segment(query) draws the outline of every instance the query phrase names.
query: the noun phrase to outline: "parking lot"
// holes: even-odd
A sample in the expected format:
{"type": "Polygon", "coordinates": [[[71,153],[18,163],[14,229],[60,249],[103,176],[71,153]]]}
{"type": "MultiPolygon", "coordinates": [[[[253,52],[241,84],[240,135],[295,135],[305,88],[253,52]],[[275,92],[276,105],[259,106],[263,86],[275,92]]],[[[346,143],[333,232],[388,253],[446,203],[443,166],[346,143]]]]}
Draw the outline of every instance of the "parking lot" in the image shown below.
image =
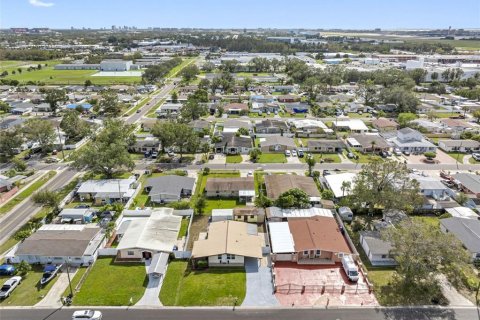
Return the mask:
{"type": "MultiPolygon", "coordinates": [[[[445,164],[455,164],[457,160],[453,158],[449,155],[437,148],[436,153],[435,161],[436,163],[445,164]]],[[[426,162],[422,161],[426,158],[423,154],[417,155],[412,154],[408,156],[401,156],[406,159],[408,164],[423,164],[426,162]]],[[[462,159],[460,159],[460,163],[462,163],[462,159]]]]}
{"type": "Polygon", "coordinates": [[[370,292],[362,274],[357,283],[349,282],[346,277],[341,265],[300,265],[290,262],[277,262],[274,267],[276,288],[276,296],[279,302],[285,306],[359,306],[364,305],[373,306],[377,306],[378,302],[372,292],[370,292]]]}

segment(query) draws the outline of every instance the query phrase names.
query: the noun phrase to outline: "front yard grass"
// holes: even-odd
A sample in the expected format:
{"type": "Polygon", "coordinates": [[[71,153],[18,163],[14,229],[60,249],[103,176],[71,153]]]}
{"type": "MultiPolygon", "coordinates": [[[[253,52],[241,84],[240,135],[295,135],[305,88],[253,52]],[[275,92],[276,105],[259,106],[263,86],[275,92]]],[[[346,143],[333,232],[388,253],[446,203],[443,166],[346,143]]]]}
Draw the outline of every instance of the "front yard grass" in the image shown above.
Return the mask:
{"type": "Polygon", "coordinates": [[[56,175],[56,171],[49,171],[47,174],[41,177],[27,188],[20,191],[12,198],[1,207],[0,208],[0,215],[5,213],[9,211],[21,202],[32,195],[36,191],[40,188],[52,178],[56,175]]]}
{"type": "Polygon", "coordinates": [[[171,261],[168,267],[166,275],[160,294],[160,299],[165,306],[226,306],[241,305],[244,299],[246,291],[246,277],[245,272],[242,268],[235,269],[211,268],[207,270],[197,271],[190,270],[187,261],[171,261]]]}
{"type": "Polygon", "coordinates": [[[148,282],[148,278],[146,274],[144,263],[114,263],[114,258],[108,257],[97,259],[79,292],[74,296],[73,305],[94,306],[99,306],[103,305],[112,306],[128,306],[131,300],[134,305],[143,295],[148,282]]]}
{"type": "Polygon", "coordinates": [[[463,158],[467,155],[466,153],[454,152],[447,152],[448,155],[460,163],[463,163],[463,158]]]}
{"type": "MultiPolygon", "coordinates": [[[[22,277],[22,281],[20,284],[7,299],[0,300],[0,306],[32,306],[41,301],[42,299],[48,292],[57,280],[58,276],[51,280],[46,286],[40,287],[39,282],[42,277],[43,273],[43,267],[39,265],[32,265],[32,270],[28,272],[27,276],[22,277]]],[[[11,276],[0,276],[0,281],[2,285],[11,276]]]]}
{"type": "Polygon", "coordinates": [[[240,163],[244,160],[243,159],[241,155],[227,155],[226,158],[226,163],[230,163],[234,164],[236,163],[240,163]]]}
{"type": "MultiPolygon", "coordinates": [[[[358,156],[358,159],[351,159],[352,162],[357,163],[369,163],[375,160],[379,160],[382,161],[383,159],[379,156],[375,154],[364,154],[355,150],[351,149],[354,154],[358,156]]],[[[346,153],[343,154],[346,156],[346,153]]]]}
{"type": "Polygon", "coordinates": [[[287,161],[285,155],[282,153],[262,153],[259,158],[257,162],[260,163],[286,163],[287,161]]]}
{"type": "MultiPolygon", "coordinates": [[[[76,290],[75,292],[76,287],[79,283],[83,276],[86,272],[88,268],[86,267],[80,267],[75,274],[73,278],[71,278],[71,284],[74,295],[76,294],[76,290]]],[[[65,297],[69,295],[70,293],[70,289],[68,285],[62,296],[65,297]]]]}
{"type": "MultiPolygon", "coordinates": [[[[341,160],[339,155],[334,153],[334,154],[325,153],[325,154],[312,154],[317,163],[327,163],[341,163],[341,160]]],[[[302,163],[305,163],[306,161],[306,157],[301,157],[303,158],[299,158],[302,163]]]]}

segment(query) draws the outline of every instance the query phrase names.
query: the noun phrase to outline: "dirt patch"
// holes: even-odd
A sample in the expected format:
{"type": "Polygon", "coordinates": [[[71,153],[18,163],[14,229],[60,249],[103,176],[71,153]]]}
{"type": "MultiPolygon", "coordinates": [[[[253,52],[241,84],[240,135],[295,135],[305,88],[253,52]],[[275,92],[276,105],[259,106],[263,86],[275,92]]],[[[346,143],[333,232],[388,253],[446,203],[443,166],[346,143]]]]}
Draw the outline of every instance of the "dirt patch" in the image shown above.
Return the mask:
{"type": "Polygon", "coordinates": [[[199,216],[197,215],[193,217],[193,219],[192,224],[190,230],[189,236],[189,240],[187,246],[187,250],[190,251],[193,249],[193,245],[194,241],[198,240],[200,231],[201,232],[206,232],[207,230],[208,223],[209,217],[207,216],[199,216]]]}

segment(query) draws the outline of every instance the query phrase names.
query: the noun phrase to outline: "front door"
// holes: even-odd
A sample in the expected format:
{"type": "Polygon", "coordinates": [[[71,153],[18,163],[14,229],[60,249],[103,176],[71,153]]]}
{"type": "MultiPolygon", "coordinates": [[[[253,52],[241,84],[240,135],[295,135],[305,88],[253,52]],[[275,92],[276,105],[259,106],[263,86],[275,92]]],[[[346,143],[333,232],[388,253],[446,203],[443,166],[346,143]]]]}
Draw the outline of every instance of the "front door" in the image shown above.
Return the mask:
{"type": "Polygon", "coordinates": [[[309,258],[311,259],[315,258],[315,250],[310,250],[309,253],[309,258]]]}
{"type": "Polygon", "coordinates": [[[148,260],[152,258],[152,253],[148,251],[144,251],[143,253],[142,251],[142,257],[146,260],[148,260]]]}

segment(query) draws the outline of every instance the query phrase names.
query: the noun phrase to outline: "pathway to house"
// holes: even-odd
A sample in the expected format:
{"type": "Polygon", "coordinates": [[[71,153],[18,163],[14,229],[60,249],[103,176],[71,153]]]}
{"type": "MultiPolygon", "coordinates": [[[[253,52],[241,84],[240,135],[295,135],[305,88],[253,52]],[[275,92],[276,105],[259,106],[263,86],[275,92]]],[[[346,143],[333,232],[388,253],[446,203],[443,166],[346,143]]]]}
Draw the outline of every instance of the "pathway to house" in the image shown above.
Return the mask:
{"type": "Polygon", "coordinates": [[[448,299],[449,303],[449,305],[454,307],[465,306],[474,306],[473,302],[472,302],[459,293],[447,279],[445,275],[441,274],[436,277],[441,287],[442,292],[444,296],[448,299]]]}
{"type": "Polygon", "coordinates": [[[144,294],[140,300],[134,305],[139,306],[162,306],[162,303],[160,301],[159,296],[164,277],[156,278],[149,274],[148,275],[148,270],[150,265],[151,259],[145,262],[145,266],[149,279],[147,287],[145,290],[144,294]]]}
{"type": "Polygon", "coordinates": [[[255,258],[245,258],[246,282],[246,296],[241,306],[276,306],[280,305],[273,292],[273,286],[270,266],[269,268],[266,262],[266,258],[259,260],[255,258]]]}
{"type": "Polygon", "coordinates": [[[464,156],[463,159],[463,164],[470,164],[470,158],[472,158],[472,155],[468,154],[464,156]]]}
{"type": "Polygon", "coordinates": [[[351,160],[346,157],[345,156],[343,153],[339,153],[338,155],[340,159],[341,163],[354,163],[351,160]]]}
{"type": "MultiPolygon", "coordinates": [[[[54,285],[53,285],[49,291],[42,300],[35,305],[36,306],[49,307],[54,308],[61,307],[62,305],[61,299],[65,291],[69,287],[68,275],[65,267],[61,273],[57,276],[58,278],[54,285]]],[[[74,267],[70,267],[70,278],[72,280],[78,269],[74,267]]]]}

